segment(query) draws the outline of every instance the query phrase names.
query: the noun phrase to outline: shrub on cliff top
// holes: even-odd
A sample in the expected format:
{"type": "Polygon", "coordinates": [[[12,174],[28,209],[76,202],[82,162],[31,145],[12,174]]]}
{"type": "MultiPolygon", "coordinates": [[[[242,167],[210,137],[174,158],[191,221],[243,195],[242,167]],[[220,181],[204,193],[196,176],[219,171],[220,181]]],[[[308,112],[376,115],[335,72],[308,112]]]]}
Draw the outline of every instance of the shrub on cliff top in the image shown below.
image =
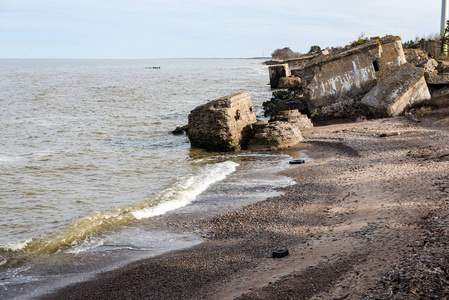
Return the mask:
{"type": "Polygon", "coordinates": [[[277,50],[273,51],[271,55],[273,59],[287,59],[301,56],[301,53],[292,51],[289,47],[285,47],[281,49],[275,49],[277,50]]]}

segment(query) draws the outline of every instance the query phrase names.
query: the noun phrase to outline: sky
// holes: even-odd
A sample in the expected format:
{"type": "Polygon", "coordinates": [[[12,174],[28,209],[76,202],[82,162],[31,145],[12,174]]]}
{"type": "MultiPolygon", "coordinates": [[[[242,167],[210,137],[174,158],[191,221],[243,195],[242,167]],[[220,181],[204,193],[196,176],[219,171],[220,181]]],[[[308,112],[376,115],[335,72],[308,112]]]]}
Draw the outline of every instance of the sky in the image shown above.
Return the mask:
{"type": "Polygon", "coordinates": [[[404,41],[439,33],[441,18],[441,0],[273,0],[269,1],[263,0],[0,0],[0,58],[97,58],[112,59],[175,58],[233,58],[270,56],[275,49],[289,47],[294,51],[307,53],[313,44],[322,48],[344,46],[364,35],[368,37],[391,34],[401,36],[404,41]]]}

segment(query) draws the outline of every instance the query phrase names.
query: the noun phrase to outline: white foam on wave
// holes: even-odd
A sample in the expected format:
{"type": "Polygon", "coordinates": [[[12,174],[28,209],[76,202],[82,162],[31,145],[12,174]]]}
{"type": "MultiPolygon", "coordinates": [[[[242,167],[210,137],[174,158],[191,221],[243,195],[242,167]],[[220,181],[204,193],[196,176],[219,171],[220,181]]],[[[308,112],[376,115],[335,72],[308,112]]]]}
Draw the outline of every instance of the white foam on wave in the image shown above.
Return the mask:
{"type": "Polygon", "coordinates": [[[95,239],[91,239],[83,242],[83,243],[76,245],[75,245],[67,250],[66,253],[74,254],[78,254],[101,246],[104,245],[104,240],[103,238],[99,239],[97,238],[95,239]]]}
{"type": "Polygon", "coordinates": [[[92,214],[73,221],[68,224],[62,229],[41,237],[29,238],[25,240],[8,244],[2,247],[5,251],[18,252],[25,251],[29,253],[54,253],[68,247],[70,253],[80,253],[101,246],[104,242],[103,238],[97,235],[103,231],[115,227],[128,224],[134,220],[139,220],[161,215],[173,210],[183,207],[194,201],[196,197],[204,191],[215,182],[223,180],[228,175],[234,172],[239,164],[229,161],[225,162],[201,166],[197,174],[191,174],[178,181],[178,183],[171,188],[162,192],[160,196],[145,203],[132,207],[117,208],[109,211],[98,211],[92,214]]]}
{"type": "Polygon", "coordinates": [[[164,214],[168,212],[185,206],[192,202],[198,195],[205,191],[208,187],[214,183],[222,180],[235,171],[238,164],[230,161],[224,162],[208,166],[199,173],[189,177],[183,180],[173,188],[169,189],[162,193],[160,198],[161,200],[160,204],[152,207],[146,207],[132,212],[134,217],[139,220],[164,214]]]}
{"type": "Polygon", "coordinates": [[[7,251],[19,251],[25,248],[32,240],[32,238],[27,238],[27,239],[20,241],[12,243],[7,244],[4,246],[2,248],[7,251]]]}

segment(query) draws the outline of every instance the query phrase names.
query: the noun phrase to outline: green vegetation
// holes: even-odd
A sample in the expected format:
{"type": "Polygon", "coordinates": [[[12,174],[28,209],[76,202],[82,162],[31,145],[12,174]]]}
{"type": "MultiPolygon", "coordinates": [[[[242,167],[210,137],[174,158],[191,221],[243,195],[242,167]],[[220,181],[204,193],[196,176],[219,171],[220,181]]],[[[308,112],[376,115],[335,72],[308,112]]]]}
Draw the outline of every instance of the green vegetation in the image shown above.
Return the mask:
{"type": "Polygon", "coordinates": [[[321,53],[322,50],[320,46],[314,45],[315,46],[311,46],[309,51],[308,54],[317,54],[321,53]]]}

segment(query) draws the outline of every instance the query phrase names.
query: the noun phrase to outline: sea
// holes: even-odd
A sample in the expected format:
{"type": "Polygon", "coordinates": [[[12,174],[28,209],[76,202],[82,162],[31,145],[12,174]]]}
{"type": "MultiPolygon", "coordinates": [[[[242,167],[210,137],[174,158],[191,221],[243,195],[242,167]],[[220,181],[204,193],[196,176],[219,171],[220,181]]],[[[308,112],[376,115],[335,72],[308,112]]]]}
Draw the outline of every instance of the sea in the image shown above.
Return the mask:
{"type": "Polygon", "coordinates": [[[156,59],[134,60],[0,59],[0,245],[0,299],[30,299],[75,282],[85,280],[98,273],[114,269],[136,260],[199,244],[203,240],[195,232],[160,229],[153,224],[158,217],[170,214],[175,218],[179,215],[206,216],[232,209],[279,194],[279,188],[293,184],[292,179],[276,174],[288,166],[290,156],[281,152],[252,152],[248,151],[220,153],[191,148],[188,137],[170,133],[176,127],[186,125],[189,112],[197,106],[220,97],[243,91],[250,92],[255,111],[263,118],[262,103],[272,98],[267,67],[259,59],[156,59]]]}

